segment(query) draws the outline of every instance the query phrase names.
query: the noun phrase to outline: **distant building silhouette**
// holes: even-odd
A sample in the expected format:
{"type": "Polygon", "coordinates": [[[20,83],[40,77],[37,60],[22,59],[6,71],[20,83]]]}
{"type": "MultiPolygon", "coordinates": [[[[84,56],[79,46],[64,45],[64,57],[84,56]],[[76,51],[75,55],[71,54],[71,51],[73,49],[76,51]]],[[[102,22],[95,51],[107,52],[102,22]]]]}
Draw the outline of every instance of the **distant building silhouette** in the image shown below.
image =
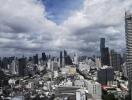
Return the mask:
{"type": "Polygon", "coordinates": [[[103,48],[102,51],[103,52],[102,55],[102,64],[105,65],[111,66],[110,65],[110,59],[109,52],[109,48],[105,47],[107,48],[103,48]]]}
{"type": "Polygon", "coordinates": [[[100,41],[100,50],[103,48],[105,48],[105,38],[101,38],[100,41]]]}
{"type": "Polygon", "coordinates": [[[2,60],[2,67],[3,69],[7,69],[8,63],[8,58],[6,57],[5,56],[2,60]]]}
{"type": "Polygon", "coordinates": [[[62,67],[62,61],[63,57],[62,54],[62,50],[60,53],[60,67],[62,67]]]}
{"type": "Polygon", "coordinates": [[[72,59],[70,57],[67,53],[68,52],[64,50],[64,61],[65,65],[72,65],[73,63],[72,64],[72,59]]]}
{"type": "Polygon", "coordinates": [[[38,64],[38,54],[37,54],[33,57],[34,59],[34,64],[38,64]]]}
{"type": "Polygon", "coordinates": [[[43,61],[47,61],[47,58],[45,53],[43,51],[42,55],[42,59],[43,61]]]}
{"type": "Polygon", "coordinates": [[[18,64],[19,68],[18,67],[19,76],[24,76],[24,71],[26,67],[26,58],[21,58],[18,60],[18,64]]]}
{"type": "Polygon", "coordinates": [[[2,87],[9,84],[8,83],[9,78],[0,68],[0,87],[2,87]]]}
{"type": "Polygon", "coordinates": [[[100,46],[101,60],[101,65],[103,66],[104,65],[108,65],[109,67],[110,63],[110,59],[109,52],[109,48],[107,47],[105,47],[105,38],[101,38],[100,41],[100,46]]]}

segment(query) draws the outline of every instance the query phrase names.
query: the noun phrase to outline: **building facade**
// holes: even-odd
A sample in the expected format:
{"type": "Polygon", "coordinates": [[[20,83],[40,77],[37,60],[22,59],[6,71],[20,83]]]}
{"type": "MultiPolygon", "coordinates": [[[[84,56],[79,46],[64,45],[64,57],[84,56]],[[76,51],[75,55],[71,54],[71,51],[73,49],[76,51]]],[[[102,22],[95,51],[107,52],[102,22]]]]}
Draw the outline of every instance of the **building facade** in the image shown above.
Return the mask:
{"type": "Polygon", "coordinates": [[[102,100],[101,97],[102,99],[102,95],[101,84],[100,84],[97,82],[90,80],[92,81],[88,80],[90,81],[86,81],[86,85],[89,93],[92,94],[94,100],[102,100]]]}
{"type": "Polygon", "coordinates": [[[102,85],[107,85],[108,82],[113,81],[114,81],[114,69],[111,67],[107,67],[109,66],[105,67],[104,65],[104,67],[99,70],[98,70],[97,74],[98,82],[102,85]]]}
{"type": "Polygon", "coordinates": [[[126,63],[127,71],[129,82],[129,87],[130,91],[131,99],[132,100],[132,91],[131,93],[132,89],[132,84],[131,86],[132,82],[132,14],[131,14],[128,12],[126,12],[125,15],[125,28],[126,42],[126,63]]]}
{"type": "Polygon", "coordinates": [[[121,69],[121,55],[116,52],[113,50],[111,50],[110,55],[110,64],[114,69],[116,71],[120,71],[121,69]]]}
{"type": "Polygon", "coordinates": [[[107,46],[106,48],[102,48],[102,52],[101,59],[102,66],[105,65],[106,65],[110,66],[110,62],[109,49],[107,46]]]}
{"type": "Polygon", "coordinates": [[[109,67],[110,63],[110,59],[109,52],[109,48],[107,47],[105,47],[105,38],[101,38],[100,41],[100,46],[101,60],[101,65],[103,66],[104,65],[108,65],[109,67]]]}
{"type": "Polygon", "coordinates": [[[21,58],[18,60],[18,64],[19,68],[18,67],[19,76],[24,76],[25,72],[26,64],[26,58],[21,58]]]}

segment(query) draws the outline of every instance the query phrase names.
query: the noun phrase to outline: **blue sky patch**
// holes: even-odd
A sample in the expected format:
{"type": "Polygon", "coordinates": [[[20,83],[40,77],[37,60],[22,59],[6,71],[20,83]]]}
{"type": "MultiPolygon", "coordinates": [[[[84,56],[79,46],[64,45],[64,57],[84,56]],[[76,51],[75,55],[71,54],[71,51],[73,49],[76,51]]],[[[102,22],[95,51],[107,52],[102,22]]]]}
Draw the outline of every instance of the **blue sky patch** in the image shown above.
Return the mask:
{"type": "Polygon", "coordinates": [[[45,4],[47,14],[47,18],[57,23],[58,24],[62,22],[68,18],[72,12],[72,11],[79,10],[83,5],[83,1],[85,0],[43,0],[44,6],[45,4]]]}

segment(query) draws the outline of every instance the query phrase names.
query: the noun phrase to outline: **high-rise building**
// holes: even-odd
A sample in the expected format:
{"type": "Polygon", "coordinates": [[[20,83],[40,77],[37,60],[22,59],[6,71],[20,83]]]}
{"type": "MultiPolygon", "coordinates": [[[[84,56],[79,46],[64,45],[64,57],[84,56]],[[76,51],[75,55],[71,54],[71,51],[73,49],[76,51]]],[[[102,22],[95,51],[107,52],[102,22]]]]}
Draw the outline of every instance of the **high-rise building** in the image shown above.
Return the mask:
{"type": "Polygon", "coordinates": [[[105,48],[105,38],[101,38],[100,41],[100,50],[103,48],[105,48]]]}
{"type": "Polygon", "coordinates": [[[96,66],[97,69],[101,68],[101,63],[100,58],[96,57],[98,58],[95,58],[95,62],[96,66]]]}
{"type": "Polygon", "coordinates": [[[5,56],[2,60],[2,67],[3,69],[7,69],[8,63],[8,58],[6,57],[5,56]]]}
{"type": "Polygon", "coordinates": [[[131,98],[131,100],[132,100],[132,84],[131,86],[132,82],[132,14],[131,14],[128,12],[126,12],[125,15],[125,28],[126,42],[126,62],[127,70],[128,74],[127,72],[129,81],[129,87],[131,98]]]}
{"type": "Polygon", "coordinates": [[[16,75],[14,74],[18,74],[18,62],[16,58],[12,61],[10,68],[11,74],[16,75]]]}
{"type": "Polygon", "coordinates": [[[101,65],[103,65],[103,56],[102,58],[103,53],[102,49],[105,48],[105,38],[100,38],[100,48],[101,60],[101,65]]]}
{"type": "Polygon", "coordinates": [[[110,66],[110,62],[109,49],[107,46],[106,48],[102,48],[101,52],[102,50],[101,60],[102,66],[105,65],[106,65],[110,66]]]}
{"type": "Polygon", "coordinates": [[[111,65],[114,69],[116,71],[120,71],[121,69],[121,55],[116,52],[113,50],[111,50],[110,55],[110,61],[111,65]]]}
{"type": "Polygon", "coordinates": [[[38,64],[38,54],[37,54],[33,57],[34,59],[34,64],[38,64]]]}
{"type": "Polygon", "coordinates": [[[47,69],[50,70],[51,70],[52,64],[52,62],[50,58],[47,63],[47,69]]]}
{"type": "Polygon", "coordinates": [[[31,57],[29,57],[28,61],[31,62],[33,61],[33,58],[31,57]]]}
{"type": "Polygon", "coordinates": [[[128,79],[127,68],[126,63],[123,63],[122,68],[122,72],[124,77],[128,79]]]}
{"type": "Polygon", "coordinates": [[[60,53],[60,67],[62,67],[62,57],[63,59],[62,54],[62,50],[60,53]]]}
{"type": "Polygon", "coordinates": [[[45,53],[43,51],[42,55],[42,59],[43,61],[47,61],[47,58],[45,53]]]}
{"type": "Polygon", "coordinates": [[[101,61],[102,67],[104,65],[108,65],[109,67],[110,63],[109,51],[108,47],[105,47],[105,38],[101,38],[100,41],[100,49],[101,57],[101,61]]]}
{"type": "Polygon", "coordinates": [[[104,66],[99,70],[98,70],[97,74],[98,80],[99,83],[103,85],[107,85],[108,82],[110,82],[114,81],[114,69],[112,67],[104,66]]]}
{"type": "Polygon", "coordinates": [[[78,55],[76,53],[74,56],[74,64],[77,66],[79,64],[78,59],[78,55]]]}
{"type": "Polygon", "coordinates": [[[64,57],[67,57],[67,52],[68,51],[64,50],[64,57]]]}
{"type": "Polygon", "coordinates": [[[64,50],[64,65],[72,65],[73,64],[72,61],[71,57],[68,55],[66,50],[64,50]]]}
{"type": "Polygon", "coordinates": [[[26,58],[20,58],[18,61],[18,67],[19,65],[18,71],[20,76],[24,76],[24,71],[26,67],[26,58]]]}

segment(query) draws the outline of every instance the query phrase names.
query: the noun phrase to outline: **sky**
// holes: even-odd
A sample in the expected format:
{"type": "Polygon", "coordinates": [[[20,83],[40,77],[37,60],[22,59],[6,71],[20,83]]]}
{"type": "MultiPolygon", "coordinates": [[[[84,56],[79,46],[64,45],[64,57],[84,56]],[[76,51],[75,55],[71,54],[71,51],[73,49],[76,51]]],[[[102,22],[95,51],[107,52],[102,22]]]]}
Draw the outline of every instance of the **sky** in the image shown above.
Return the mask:
{"type": "Polygon", "coordinates": [[[1,6],[0,13],[0,56],[26,55],[31,55],[36,53],[40,53],[44,51],[52,54],[56,54],[60,51],[65,49],[70,53],[77,53],[81,55],[85,55],[89,56],[94,55],[99,55],[99,50],[100,38],[102,37],[106,38],[106,44],[110,49],[114,49],[118,52],[124,52],[125,48],[125,37],[124,18],[125,10],[132,10],[132,0],[0,0],[0,8],[1,6]]]}

